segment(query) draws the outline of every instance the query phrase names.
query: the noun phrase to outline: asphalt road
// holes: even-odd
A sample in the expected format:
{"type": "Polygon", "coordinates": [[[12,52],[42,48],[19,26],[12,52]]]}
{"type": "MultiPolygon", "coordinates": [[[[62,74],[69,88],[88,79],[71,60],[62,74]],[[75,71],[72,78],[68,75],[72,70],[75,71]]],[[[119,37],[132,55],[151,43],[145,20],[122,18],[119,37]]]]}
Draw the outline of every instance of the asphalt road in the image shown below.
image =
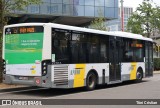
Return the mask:
{"type": "MultiPolygon", "coordinates": [[[[1,90],[0,91],[0,99],[160,99],[160,74],[154,74],[154,77],[148,78],[144,78],[142,82],[140,83],[136,83],[132,81],[126,82],[119,84],[110,85],[106,86],[100,86],[95,89],[97,90],[91,91],[85,91],[85,89],[84,88],[70,89],[49,89],[45,88],[29,87],[15,89],[1,90]]],[[[76,107],[73,105],[71,106],[67,105],[63,106],[59,105],[60,106],[47,106],[50,107],[54,108],[60,107],[67,108],[76,107]]],[[[115,108],[115,107],[122,108],[126,108],[129,106],[127,105],[122,106],[112,105],[108,107],[115,108]]],[[[92,106],[88,105],[84,107],[93,108],[102,107],[106,108],[106,106],[98,106],[96,105],[92,106]]],[[[156,105],[151,106],[149,105],[145,105],[145,107],[146,108],[159,108],[160,106],[156,105]]],[[[131,108],[143,108],[144,106],[140,105],[132,105],[131,108]]],[[[83,107],[82,105],[80,106],[75,106],[79,108],[83,107]]],[[[23,108],[27,107],[28,106],[23,106],[23,108]]]]}

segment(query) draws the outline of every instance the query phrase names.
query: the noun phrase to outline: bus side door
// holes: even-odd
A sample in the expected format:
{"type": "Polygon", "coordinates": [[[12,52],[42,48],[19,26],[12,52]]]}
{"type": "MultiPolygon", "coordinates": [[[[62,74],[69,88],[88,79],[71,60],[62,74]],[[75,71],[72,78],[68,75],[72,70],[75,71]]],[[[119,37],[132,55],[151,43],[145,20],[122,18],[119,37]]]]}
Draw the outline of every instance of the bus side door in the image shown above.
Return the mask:
{"type": "Polygon", "coordinates": [[[121,48],[121,38],[117,37],[110,37],[109,42],[109,72],[110,70],[109,75],[109,81],[116,81],[116,80],[120,81],[121,79],[121,56],[122,56],[120,52],[122,52],[119,50],[123,50],[121,48]]]}
{"type": "Polygon", "coordinates": [[[146,68],[145,75],[146,77],[151,76],[153,76],[153,44],[150,42],[146,42],[145,45],[145,70],[146,68]]]}

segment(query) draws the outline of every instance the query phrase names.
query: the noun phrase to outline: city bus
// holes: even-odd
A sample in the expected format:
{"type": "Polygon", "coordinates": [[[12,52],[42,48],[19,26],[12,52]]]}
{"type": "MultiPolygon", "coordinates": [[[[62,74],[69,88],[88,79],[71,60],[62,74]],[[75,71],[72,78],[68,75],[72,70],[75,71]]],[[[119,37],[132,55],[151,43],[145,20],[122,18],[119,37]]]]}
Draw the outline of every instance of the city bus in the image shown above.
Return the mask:
{"type": "Polygon", "coordinates": [[[134,80],[138,82],[142,81],[142,78],[149,77],[153,76],[153,43],[152,39],[144,37],[141,35],[118,31],[114,32],[110,32],[85,28],[52,23],[24,23],[18,24],[8,25],[4,27],[3,38],[3,82],[7,84],[20,84],[43,87],[50,88],[69,88],[86,87],[87,90],[92,90],[98,85],[104,84],[108,85],[130,80],[134,80]]]}

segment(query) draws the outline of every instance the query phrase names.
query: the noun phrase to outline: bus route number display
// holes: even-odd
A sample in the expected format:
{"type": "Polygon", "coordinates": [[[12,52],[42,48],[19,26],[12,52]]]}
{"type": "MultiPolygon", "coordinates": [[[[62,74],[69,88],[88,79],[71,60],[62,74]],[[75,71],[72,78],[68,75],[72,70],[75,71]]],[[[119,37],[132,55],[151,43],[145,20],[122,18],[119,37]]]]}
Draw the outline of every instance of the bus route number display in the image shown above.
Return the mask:
{"type": "Polygon", "coordinates": [[[21,34],[30,33],[34,33],[43,32],[43,27],[41,26],[24,26],[22,27],[15,27],[7,28],[5,29],[5,33],[6,35],[13,34],[21,34]]]}
{"type": "Polygon", "coordinates": [[[21,27],[23,28],[19,28],[20,33],[34,33],[35,32],[35,28],[33,27],[28,28],[24,27],[21,27]]]}

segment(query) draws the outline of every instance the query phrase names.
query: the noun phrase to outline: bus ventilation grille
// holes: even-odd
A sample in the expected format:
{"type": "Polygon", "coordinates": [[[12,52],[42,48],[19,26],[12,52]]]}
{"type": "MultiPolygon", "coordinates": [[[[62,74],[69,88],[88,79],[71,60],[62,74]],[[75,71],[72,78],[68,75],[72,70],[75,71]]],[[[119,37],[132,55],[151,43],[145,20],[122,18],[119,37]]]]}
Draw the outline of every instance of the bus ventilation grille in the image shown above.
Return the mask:
{"type": "Polygon", "coordinates": [[[54,84],[58,85],[56,86],[61,85],[68,85],[68,66],[66,65],[55,65],[54,68],[54,84]]]}

